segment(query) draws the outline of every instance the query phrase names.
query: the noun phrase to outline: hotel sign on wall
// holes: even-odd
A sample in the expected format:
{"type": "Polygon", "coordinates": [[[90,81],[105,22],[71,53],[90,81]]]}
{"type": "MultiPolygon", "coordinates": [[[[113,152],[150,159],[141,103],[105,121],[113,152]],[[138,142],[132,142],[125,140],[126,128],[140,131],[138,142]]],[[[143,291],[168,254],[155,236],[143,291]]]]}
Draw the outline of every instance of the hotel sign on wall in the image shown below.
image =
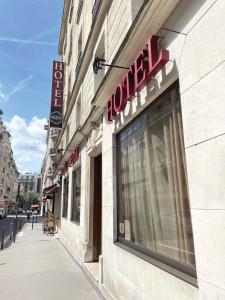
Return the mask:
{"type": "Polygon", "coordinates": [[[69,160],[65,163],[64,167],[60,170],[60,174],[61,176],[65,175],[68,171],[68,168],[73,165],[79,160],[80,156],[80,149],[78,146],[77,149],[76,147],[70,156],[69,160]]]}
{"type": "Polygon", "coordinates": [[[169,51],[165,49],[158,50],[158,44],[159,36],[152,36],[148,41],[145,48],[139,54],[124,77],[121,83],[116,86],[114,93],[109,100],[106,107],[106,116],[108,122],[112,122],[116,118],[117,114],[125,109],[127,101],[131,101],[134,97],[136,91],[138,91],[152,79],[166,64],[169,60],[169,51]]]}
{"type": "Polygon", "coordinates": [[[64,77],[64,63],[62,62],[57,61],[53,61],[53,65],[52,86],[51,104],[50,121],[50,127],[62,128],[62,115],[63,97],[64,77]]]}

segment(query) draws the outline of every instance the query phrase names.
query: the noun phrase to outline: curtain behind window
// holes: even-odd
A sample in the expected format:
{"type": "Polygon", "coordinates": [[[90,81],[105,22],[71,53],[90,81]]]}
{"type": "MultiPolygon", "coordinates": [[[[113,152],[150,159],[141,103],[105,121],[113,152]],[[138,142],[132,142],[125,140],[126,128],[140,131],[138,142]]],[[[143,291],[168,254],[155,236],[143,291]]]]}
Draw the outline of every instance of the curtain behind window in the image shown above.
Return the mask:
{"type": "Polygon", "coordinates": [[[187,182],[181,112],[178,90],[174,89],[161,99],[149,107],[145,113],[138,119],[134,121],[130,127],[119,135],[120,145],[120,180],[119,227],[120,231],[119,236],[138,245],[187,264],[193,266],[195,265],[194,251],[187,185],[187,182]],[[120,230],[122,222],[124,230],[120,230]]]}
{"type": "Polygon", "coordinates": [[[81,166],[74,171],[73,172],[73,198],[72,205],[71,220],[75,221],[76,223],[80,223],[80,203],[81,185],[81,166]]]}

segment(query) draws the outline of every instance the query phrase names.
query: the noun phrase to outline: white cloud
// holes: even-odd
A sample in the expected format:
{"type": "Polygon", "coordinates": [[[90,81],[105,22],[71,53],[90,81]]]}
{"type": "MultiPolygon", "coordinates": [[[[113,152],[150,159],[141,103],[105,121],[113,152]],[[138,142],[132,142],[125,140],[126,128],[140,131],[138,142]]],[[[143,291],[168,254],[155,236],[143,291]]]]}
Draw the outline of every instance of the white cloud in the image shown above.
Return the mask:
{"type": "Polygon", "coordinates": [[[23,173],[26,172],[40,172],[41,164],[46,150],[45,139],[46,132],[44,130],[44,126],[47,121],[45,118],[41,119],[35,116],[32,119],[30,123],[27,123],[26,120],[16,115],[8,122],[5,122],[5,124],[12,137],[11,141],[12,143],[12,147],[19,172],[23,173]]]}
{"type": "Polygon", "coordinates": [[[32,75],[29,75],[28,77],[21,80],[14,86],[11,89],[8,93],[5,93],[3,90],[3,86],[0,82],[0,103],[4,101],[8,101],[14,94],[18,93],[18,92],[26,87],[26,83],[32,79],[33,78],[32,75]]]}
{"type": "Polygon", "coordinates": [[[0,36],[0,41],[5,42],[15,43],[24,44],[24,43],[27,44],[40,45],[51,46],[55,46],[53,47],[57,46],[57,44],[52,42],[48,42],[40,41],[25,39],[21,39],[10,37],[6,37],[0,36]]]}
{"type": "MultiPolygon", "coordinates": [[[[36,35],[34,35],[29,38],[25,40],[19,40],[21,41],[17,47],[16,49],[21,49],[22,47],[30,42],[34,43],[35,42],[42,43],[42,44],[47,42],[43,42],[39,40],[47,36],[52,35],[52,34],[57,32],[58,30],[58,24],[57,24],[53,27],[49,28],[42,32],[36,35]]],[[[48,41],[47,44],[48,45],[49,45],[48,41]]],[[[55,45],[56,47],[56,44],[55,45]]]]}

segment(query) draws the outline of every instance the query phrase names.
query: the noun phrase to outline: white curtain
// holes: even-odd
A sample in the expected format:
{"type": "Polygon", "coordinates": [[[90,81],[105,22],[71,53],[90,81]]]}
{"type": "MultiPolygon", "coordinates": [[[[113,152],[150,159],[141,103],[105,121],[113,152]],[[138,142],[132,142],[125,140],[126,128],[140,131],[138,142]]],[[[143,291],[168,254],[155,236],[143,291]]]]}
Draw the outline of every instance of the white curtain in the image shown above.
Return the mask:
{"type": "Polygon", "coordinates": [[[125,231],[123,237],[133,242],[138,245],[157,252],[189,265],[195,266],[194,251],[187,185],[187,179],[185,161],[185,156],[182,127],[182,122],[178,90],[174,89],[154,104],[150,106],[146,112],[138,119],[132,123],[130,128],[120,134],[121,156],[121,187],[119,215],[120,219],[123,219],[125,231]]]}

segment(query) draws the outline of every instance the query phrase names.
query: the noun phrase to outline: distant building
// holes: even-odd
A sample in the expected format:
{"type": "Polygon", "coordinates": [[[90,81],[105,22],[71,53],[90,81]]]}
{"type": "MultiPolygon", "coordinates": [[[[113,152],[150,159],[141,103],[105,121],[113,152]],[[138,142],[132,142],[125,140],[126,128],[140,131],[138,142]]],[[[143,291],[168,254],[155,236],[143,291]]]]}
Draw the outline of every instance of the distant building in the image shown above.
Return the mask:
{"type": "Polygon", "coordinates": [[[29,193],[32,193],[37,194],[37,198],[39,198],[39,196],[41,188],[41,175],[38,173],[23,173],[25,174],[20,174],[19,179],[19,186],[18,193],[23,196],[29,193]]]}
{"type": "Polygon", "coordinates": [[[5,206],[11,207],[12,203],[16,201],[16,197],[18,192],[18,179],[19,173],[17,169],[15,161],[13,157],[13,152],[11,148],[10,134],[7,130],[3,123],[1,116],[3,114],[1,110],[0,111],[0,206],[5,206]]]}

